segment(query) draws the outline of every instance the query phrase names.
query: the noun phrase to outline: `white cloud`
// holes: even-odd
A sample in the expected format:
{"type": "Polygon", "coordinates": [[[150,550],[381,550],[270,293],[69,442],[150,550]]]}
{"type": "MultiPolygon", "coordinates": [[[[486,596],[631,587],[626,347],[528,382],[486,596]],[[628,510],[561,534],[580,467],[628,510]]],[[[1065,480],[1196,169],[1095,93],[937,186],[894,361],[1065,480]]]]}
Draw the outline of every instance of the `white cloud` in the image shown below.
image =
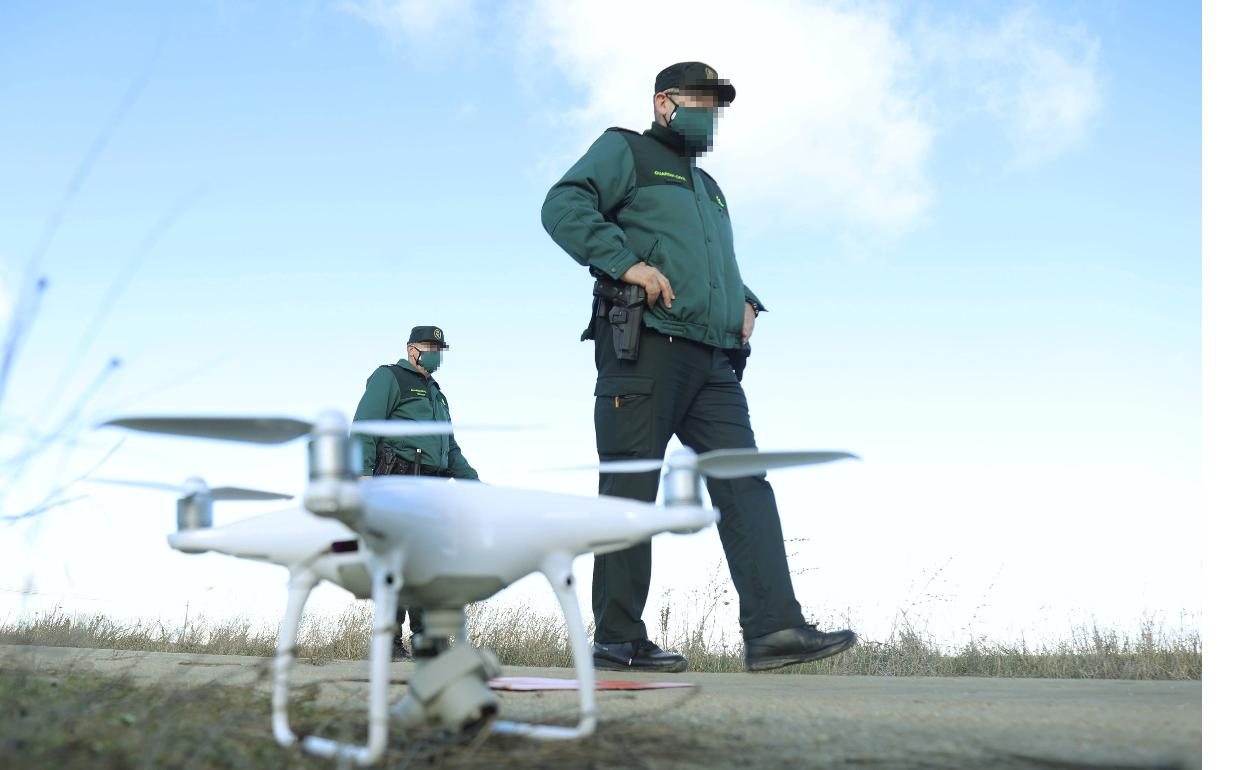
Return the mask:
{"type": "Polygon", "coordinates": [[[1033,7],[1025,6],[1006,15],[993,27],[948,21],[923,27],[916,36],[920,55],[934,71],[943,76],[942,100],[947,111],[953,121],[981,111],[998,120],[1011,143],[1018,163],[1028,166],[1053,159],[1079,145],[1103,104],[1104,82],[1098,69],[1100,42],[1078,26],[1062,26],[1041,17],[1033,7]]]}
{"type": "Polygon", "coordinates": [[[422,38],[430,34],[449,21],[459,21],[471,16],[473,7],[471,3],[460,0],[359,0],[354,2],[343,2],[341,8],[378,26],[410,38],[422,38]]]}
{"type": "Polygon", "coordinates": [[[836,217],[884,229],[908,225],[919,218],[930,202],[930,186],[924,170],[931,144],[931,129],[912,94],[913,77],[907,45],[897,35],[889,13],[881,7],[801,2],[632,3],[626,8],[591,2],[570,3],[550,0],[532,6],[528,29],[555,69],[575,86],[567,119],[578,128],[581,148],[607,125],[646,128],[652,119],[650,101],[655,73],[671,62],[694,59],[708,62],[738,87],[738,97],[721,122],[715,148],[705,166],[722,179],[736,209],[780,212],[806,220],[836,217]]]}
{"type": "Polygon", "coordinates": [[[385,31],[395,43],[401,46],[410,54],[423,60],[430,60],[458,47],[458,41],[473,29],[477,21],[476,4],[470,0],[344,0],[337,5],[342,10],[358,17],[385,31]]]}
{"type": "MultiPolygon", "coordinates": [[[[946,19],[908,24],[890,3],[783,0],[765,4],[740,0],[677,3],[643,0],[622,6],[585,0],[538,0],[495,7],[497,27],[509,26],[519,82],[548,104],[556,132],[551,156],[542,160],[543,178],[558,175],[606,126],[647,127],[651,120],[650,96],[656,72],[681,59],[707,61],[738,87],[738,98],[721,122],[715,148],[703,165],[723,181],[733,207],[746,221],[833,225],[866,237],[901,232],[922,220],[935,196],[928,165],[940,134],[965,119],[988,119],[1008,136],[1015,156],[998,161],[1031,164],[1055,158],[1080,142],[1103,101],[1097,42],[1080,29],[1057,26],[1026,6],[988,24],[946,19]]],[[[445,0],[360,0],[345,6],[414,49],[427,48],[474,23],[476,5],[445,0]]]]}
{"type": "Polygon", "coordinates": [[[993,106],[1006,121],[1022,159],[1039,161],[1053,158],[1069,149],[1081,140],[1093,116],[1100,109],[1102,88],[1096,68],[1100,44],[1077,30],[1064,30],[1047,24],[1028,10],[1007,18],[1003,23],[996,41],[1001,60],[1012,64],[999,91],[1003,96],[993,106]]]}

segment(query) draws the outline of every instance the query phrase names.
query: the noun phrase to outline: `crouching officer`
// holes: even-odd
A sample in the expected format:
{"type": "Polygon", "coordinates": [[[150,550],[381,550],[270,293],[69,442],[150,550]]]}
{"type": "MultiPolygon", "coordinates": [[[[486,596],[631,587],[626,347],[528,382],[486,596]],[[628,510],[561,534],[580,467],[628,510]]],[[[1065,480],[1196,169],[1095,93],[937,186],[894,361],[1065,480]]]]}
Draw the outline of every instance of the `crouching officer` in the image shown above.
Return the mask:
{"type": "MultiPolygon", "coordinates": [[[[407,357],[395,363],[378,367],[368,379],[365,391],[354,414],[354,420],[403,419],[421,421],[451,421],[448,402],[433,374],[441,365],[443,354],[449,347],[442,329],[436,326],[417,326],[412,329],[406,348],[407,357]]],[[[418,475],[477,480],[478,474],[465,458],[453,435],[382,438],[366,435],[360,435],[364,478],[380,475],[418,475]]],[[[410,657],[402,642],[404,616],[408,616],[413,638],[413,649],[418,654],[435,652],[417,650],[416,639],[423,630],[420,608],[398,607],[396,620],[397,626],[391,653],[397,659],[410,657]]]]}
{"type": "MultiPolygon", "coordinates": [[[[711,148],[716,121],[735,97],[736,89],[703,62],[681,62],[658,73],[652,97],[654,123],[644,134],[618,128],[607,130],[549,191],[542,208],[542,223],[555,242],[596,276],[594,312],[584,339],[595,340],[597,373],[594,417],[599,459],[661,458],[673,433],[695,452],[756,446],[746,399],[740,383],[760,301],[743,283],[735,256],[727,195],[694,160],[711,148]]],[[[832,656],[855,644],[852,630],[825,632],[807,624],[793,590],[772,486],[761,476],[737,479],[707,479],[707,488],[722,517],[718,527],[731,576],[738,593],[747,670],[759,671],[832,656]]],[[[649,542],[595,558],[592,595],[596,626],[593,656],[598,669],[681,671],[687,660],[650,642],[642,617],[650,584],[651,546],[649,542]]],[[[659,472],[639,474],[601,474],[599,493],[653,502],[659,483],[659,472]]]]}

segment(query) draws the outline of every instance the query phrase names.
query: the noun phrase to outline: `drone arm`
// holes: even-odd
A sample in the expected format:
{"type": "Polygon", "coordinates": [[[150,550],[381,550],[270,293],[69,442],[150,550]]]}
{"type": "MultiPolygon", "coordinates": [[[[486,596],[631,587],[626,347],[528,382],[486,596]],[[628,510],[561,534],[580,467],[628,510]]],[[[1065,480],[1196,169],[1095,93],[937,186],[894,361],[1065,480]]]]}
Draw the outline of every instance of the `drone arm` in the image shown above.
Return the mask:
{"type": "Polygon", "coordinates": [[[393,633],[399,591],[402,586],[401,556],[397,552],[382,556],[374,556],[370,561],[374,615],[370,653],[368,746],[351,745],[315,736],[308,736],[303,739],[303,748],[310,753],[320,756],[352,761],[358,765],[372,765],[384,754],[388,742],[389,693],[391,658],[390,646],[393,633]]]}
{"type": "Polygon", "coordinates": [[[547,557],[542,570],[558,598],[568,626],[571,649],[577,678],[581,717],[576,727],[568,727],[500,721],[494,724],[494,732],[521,735],[534,739],[553,740],[564,740],[582,738],[592,734],[596,726],[595,681],[589,644],[576,595],[572,566],[572,558],[569,554],[557,553],[547,557]]]}
{"type": "Polygon", "coordinates": [[[295,645],[300,622],[309,594],[319,580],[307,569],[291,569],[287,608],[279,632],[274,671],[274,679],[272,724],[275,738],[280,745],[291,746],[299,739],[290,728],[288,716],[288,698],[290,673],[293,666],[295,645]]]}

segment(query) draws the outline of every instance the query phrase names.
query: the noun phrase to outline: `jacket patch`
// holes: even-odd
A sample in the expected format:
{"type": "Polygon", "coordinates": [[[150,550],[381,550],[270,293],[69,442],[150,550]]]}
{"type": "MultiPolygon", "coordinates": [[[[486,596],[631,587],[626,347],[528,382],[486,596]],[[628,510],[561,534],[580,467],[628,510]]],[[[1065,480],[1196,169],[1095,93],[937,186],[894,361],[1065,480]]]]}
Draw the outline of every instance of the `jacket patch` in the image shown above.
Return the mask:
{"type": "Polygon", "coordinates": [[[657,170],[657,169],[653,171],[654,176],[668,178],[678,181],[681,183],[688,183],[687,177],[667,171],[657,170]]]}

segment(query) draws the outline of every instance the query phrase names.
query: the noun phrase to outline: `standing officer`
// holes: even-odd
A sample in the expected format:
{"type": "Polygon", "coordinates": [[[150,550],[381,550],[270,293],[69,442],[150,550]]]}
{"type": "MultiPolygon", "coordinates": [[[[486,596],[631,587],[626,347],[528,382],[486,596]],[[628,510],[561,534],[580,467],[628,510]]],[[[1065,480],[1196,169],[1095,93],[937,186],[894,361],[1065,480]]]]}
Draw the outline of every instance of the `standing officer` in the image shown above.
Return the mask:
{"type": "MultiPolygon", "coordinates": [[[[717,117],[735,97],[735,88],[704,63],[684,61],[658,73],[653,98],[654,124],[642,134],[618,127],[607,130],[549,191],[542,208],[542,223],[555,242],[596,276],[594,313],[583,339],[593,338],[598,372],[594,418],[599,459],[661,458],[673,433],[695,452],[756,446],[740,380],[757,314],[764,309],[758,297],[743,284],[735,258],[727,198],[713,178],[695,165],[694,158],[710,149],[717,117]]],[[[747,670],[759,671],[827,657],[845,651],[857,641],[852,630],[823,632],[806,623],[793,591],[774,494],[764,476],[730,480],[706,479],[712,501],[721,513],[719,533],[739,602],[747,670]]],[[[683,671],[688,665],[682,655],[662,650],[649,639],[641,617],[649,587],[652,549],[649,543],[595,558],[592,595],[596,625],[594,653],[596,667],[617,670],[683,671]]],[[[654,502],[660,473],[600,475],[599,493],[654,502]]]]}
{"type": "MultiPolygon", "coordinates": [[[[443,352],[449,348],[442,329],[436,326],[417,326],[412,329],[407,345],[407,357],[394,364],[379,366],[367,381],[366,388],[355,413],[354,421],[394,419],[451,421],[449,405],[437,382],[431,376],[441,365],[443,352]]],[[[428,436],[383,438],[360,434],[363,458],[363,476],[368,479],[374,475],[424,475],[476,480],[479,476],[465,458],[452,434],[428,436]]],[[[423,630],[421,609],[399,606],[396,619],[397,626],[391,653],[396,659],[410,657],[402,643],[403,616],[408,615],[413,637],[413,649],[417,654],[434,652],[416,649],[416,638],[423,630]]]]}

